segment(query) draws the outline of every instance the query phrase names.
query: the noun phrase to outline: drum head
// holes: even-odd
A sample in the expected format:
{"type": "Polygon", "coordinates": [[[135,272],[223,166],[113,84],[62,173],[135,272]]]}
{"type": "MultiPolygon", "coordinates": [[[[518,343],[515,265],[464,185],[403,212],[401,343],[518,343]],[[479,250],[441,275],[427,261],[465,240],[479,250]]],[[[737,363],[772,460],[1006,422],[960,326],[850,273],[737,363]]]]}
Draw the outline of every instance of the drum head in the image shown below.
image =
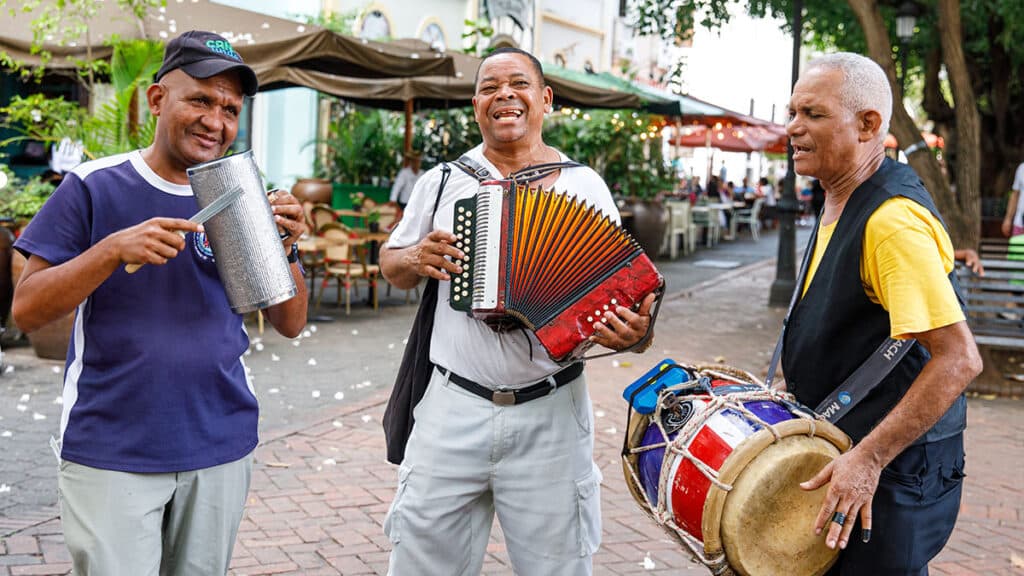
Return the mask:
{"type": "Polygon", "coordinates": [[[825,532],[815,536],[813,525],[829,485],[810,492],[800,489],[798,484],[812,477],[841,453],[833,443],[823,438],[803,435],[791,435],[769,445],[748,464],[733,483],[733,488],[725,499],[721,520],[722,543],[730,566],[743,576],[821,576],[835,562],[839,551],[829,549],[825,544],[825,532]]]}

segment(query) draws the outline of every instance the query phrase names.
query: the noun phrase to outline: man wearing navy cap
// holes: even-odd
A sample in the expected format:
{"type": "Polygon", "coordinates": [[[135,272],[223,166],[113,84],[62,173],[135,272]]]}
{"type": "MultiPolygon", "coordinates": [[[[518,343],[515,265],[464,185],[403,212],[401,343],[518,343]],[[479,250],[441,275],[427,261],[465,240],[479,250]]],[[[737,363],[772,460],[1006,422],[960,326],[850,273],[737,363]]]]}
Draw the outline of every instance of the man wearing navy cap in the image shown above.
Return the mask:
{"type": "MultiPolygon", "coordinates": [[[[167,44],[163,65],[146,93],[150,110],[158,119],[151,147],[78,165],[66,177],[14,246],[28,257],[13,303],[13,318],[28,333],[74,311],[76,315],[64,378],[59,450],[62,525],[76,576],[222,575],[227,572],[250,481],[253,450],[257,444],[258,406],[241,358],[249,346],[241,316],[231,310],[203,229],[186,219],[198,210],[185,169],[223,156],[235,138],[245,96],[257,92],[257,78],[223,37],[193,30],[167,44]],[[148,264],[133,275],[126,273],[124,264],[148,264]]],[[[293,247],[303,229],[301,204],[289,194],[277,192],[271,200],[298,289],[298,295],[263,312],[282,335],[295,337],[306,324],[306,289],[293,247]]]]}

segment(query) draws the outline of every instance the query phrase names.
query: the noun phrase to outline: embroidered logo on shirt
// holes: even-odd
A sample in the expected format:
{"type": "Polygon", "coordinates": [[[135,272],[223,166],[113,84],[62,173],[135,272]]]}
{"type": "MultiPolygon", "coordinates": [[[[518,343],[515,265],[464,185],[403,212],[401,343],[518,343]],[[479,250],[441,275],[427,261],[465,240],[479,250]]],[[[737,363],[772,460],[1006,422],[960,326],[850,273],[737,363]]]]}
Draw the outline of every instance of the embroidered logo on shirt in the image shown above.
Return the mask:
{"type": "Polygon", "coordinates": [[[214,260],[213,252],[206,234],[204,232],[200,233],[191,233],[194,251],[197,257],[204,262],[213,262],[214,260]]]}

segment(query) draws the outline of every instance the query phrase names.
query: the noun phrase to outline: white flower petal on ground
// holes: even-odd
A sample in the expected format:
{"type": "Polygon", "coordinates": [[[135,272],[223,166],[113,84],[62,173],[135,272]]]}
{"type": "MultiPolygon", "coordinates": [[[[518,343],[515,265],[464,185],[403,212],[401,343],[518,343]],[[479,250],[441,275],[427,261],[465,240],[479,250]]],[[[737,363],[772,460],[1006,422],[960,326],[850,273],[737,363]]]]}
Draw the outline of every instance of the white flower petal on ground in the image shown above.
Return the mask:
{"type": "Polygon", "coordinates": [[[312,398],[319,398],[321,395],[320,391],[318,390],[313,390],[311,393],[312,398]]]}
{"type": "Polygon", "coordinates": [[[312,325],[310,326],[309,327],[309,331],[315,333],[317,330],[318,329],[316,325],[312,325]]]}
{"type": "Polygon", "coordinates": [[[308,329],[302,332],[302,338],[307,338],[311,337],[312,333],[312,331],[308,329]]]}
{"type": "Polygon", "coordinates": [[[53,366],[51,369],[54,374],[60,374],[63,370],[64,369],[60,366],[53,366]]]}
{"type": "Polygon", "coordinates": [[[646,570],[654,570],[656,566],[655,562],[650,558],[650,553],[646,553],[645,557],[641,563],[638,563],[646,570]]]}
{"type": "Polygon", "coordinates": [[[595,417],[600,418],[601,418],[605,417],[606,413],[602,410],[596,410],[595,413],[595,417]]]}
{"type": "Polygon", "coordinates": [[[365,415],[361,416],[362,423],[367,423],[371,421],[372,419],[373,418],[369,415],[365,415]]]}
{"type": "Polygon", "coordinates": [[[352,335],[358,335],[359,333],[360,332],[356,329],[353,329],[351,332],[352,335]]]}
{"type": "Polygon", "coordinates": [[[5,484],[0,484],[0,493],[7,493],[11,491],[11,487],[9,485],[5,484]]]}
{"type": "Polygon", "coordinates": [[[24,403],[26,403],[30,401],[31,396],[28,394],[24,394],[20,396],[19,402],[24,403]]]}
{"type": "Polygon", "coordinates": [[[365,380],[356,386],[360,389],[363,388],[369,387],[372,385],[371,381],[367,380],[365,380]]]}
{"type": "Polygon", "coordinates": [[[311,366],[315,366],[317,365],[317,361],[313,358],[310,358],[307,362],[308,365],[311,366]]]}
{"type": "Polygon", "coordinates": [[[21,412],[25,412],[27,410],[27,406],[26,406],[22,404],[18,404],[16,407],[17,411],[21,412]]]}
{"type": "Polygon", "coordinates": [[[337,400],[343,400],[344,398],[344,393],[340,391],[339,391],[334,394],[334,399],[337,400]]]}
{"type": "Polygon", "coordinates": [[[33,420],[37,421],[46,419],[46,415],[37,412],[33,412],[33,420]]]}
{"type": "Polygon", "coordinates": [[[267,390],[268,394],[278,394],[280,391],[280,389],[275,387],[276,388],[271,388],[267,390]]]}
{"type": "Polygon", "coordinates": [[[616,434],[617,432],[617,428],[613,427],[612,427],[605,429],[605,432],[611,434],[616,434]]]}
{"type": "Polygon", "coordinates": [[[395,344],[393,343],[389,343],[388,348],[390,350],[394,349],[395,348],[395,344]]]}
{"type": "Polygon", "coordinates": [[[257,342],[254,347],[256,351],[261,351],[264,349],[264,345],[260,342],[257,342]]]}
{"type": "Polygon", "coordinates": [[[13,365],[7,365],[4,369],[4,374],[14,373],[15,369],[13,365]]]}
{"type": "Polygon", "coordinates": [[[323,465],[326,466],[335,466],[337,463],[335,459],[332,458],[328,458],[323,460],[323,465]]]}
{"type": "Polygon", "coordinates": [[[61,405],[63,404],[63,397],[61,396],[56,396],[52,403],[54,404],[61,405]]]}
{"type": "Polygon", "coordinates": [[[300,341],[298,340],[294,340],[292,343],[293,346],[295,347],[299,347],[300,345],[300,341]]]}
{"type": "Polygon", "coordinates": [[[405,345],[408,343],[408,338],[402,340],[402,344],[405,345]]]}
{"type": "Polygon", "coordinates": [[[337,428],[342,428],[344,425],[342,421],[340,420],[334,420],[333,422],[332,420],[332,425],[337,428]]]}
{"type": "Polygon", "coordinates": [[[615,367],[619,367],[620,365],[619,361],[615,360],[612,361],[612,366],[615,367]]]}
{"type": "Polygon", "coordinates": [[[0,433],[0,437],[9,438],[13,436],[13,433],[9,430],[5,430],[4,432],[0,433]]]}
{"type": "Polygon", "coordinates": [[[274,354],[271,355],[271,359],[273,362],[277,362],[280,361],[280,357],[278,355],[274,354]]]}

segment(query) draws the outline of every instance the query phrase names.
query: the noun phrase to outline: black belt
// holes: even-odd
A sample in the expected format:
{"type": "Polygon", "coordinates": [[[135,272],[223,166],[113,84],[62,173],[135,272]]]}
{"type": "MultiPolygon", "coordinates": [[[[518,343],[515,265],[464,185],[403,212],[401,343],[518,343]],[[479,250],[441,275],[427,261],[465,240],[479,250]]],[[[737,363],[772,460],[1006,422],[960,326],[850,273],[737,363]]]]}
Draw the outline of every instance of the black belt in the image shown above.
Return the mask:
{"type": "Polygon", "coordinates": [[[521,404],[547,395],[554,392],[558,388],[578,378],[583,372],[583,362],[577,362],[534,384],[515,390],[494,390],[490,389],[439,366],[436,367],[451,382],[466,390],[498,405],[505,406],[521,404]]]}

